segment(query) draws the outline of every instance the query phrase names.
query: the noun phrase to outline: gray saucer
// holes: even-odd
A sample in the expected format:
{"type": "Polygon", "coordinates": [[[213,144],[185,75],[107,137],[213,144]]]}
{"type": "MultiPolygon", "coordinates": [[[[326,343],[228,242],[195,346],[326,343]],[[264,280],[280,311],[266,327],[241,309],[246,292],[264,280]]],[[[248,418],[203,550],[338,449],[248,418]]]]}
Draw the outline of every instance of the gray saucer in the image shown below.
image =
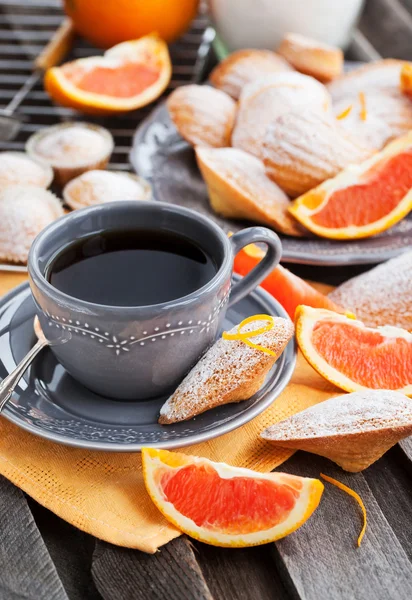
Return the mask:
{"type": "MultiPolygon", "coordinates": [[[[226,219],[215,214],[210,206],[206,186],[197,167],[193,150],[179,135],[170,120],[166,106],[162,104],[154,110],[151,114],[139,127],[136,132],[130,156],[131,163],[138,174],[149,180],[152,184],[155,200],[181,205],[204,214],[219,224],[226,232],[230,231],[234,232],[252,224],[226,219]]],[[[282,262],[321,265],[347,265],[379,263],[389,259],[412,247],[412,214],[398,224],[382,234],[362,240],[346,241],[329,240],[316,237],[306,238],[294,238],[280,235],[282,242],[282,262]]]]}
{"type": "MultiPolygon", "coordinates": [[[[38,436],[67,445],[91,449],[113,451],[138,451],[145,446],[168,448],[177,448],[193,444],[216,437],[239,427],[254,418],[274,401],[290,380],[296,361],[296,347],[293,339],[271,371],[262,389],[248,401],[223,406],[207,412],[189,421],[174,425],[162,426],[157,423],[158,413],[166,398],[158,398],[137,402],[124,402],[109,399],[91,392],[72,378],[56,360],[50,350],[45,350],[36,360],[2,414],[18,426],[38,436]]],[[[33,322],[35,311],[28,284],[24,283],[0,300],[0,380],[5,377],[23,357],[34,343],[33,322]]],[[[263,313],[281,316],[286,316],[285,310],[268,294],[260,288],[228,310],[223,328],[229,329],[250,315],[263,313]]]]}

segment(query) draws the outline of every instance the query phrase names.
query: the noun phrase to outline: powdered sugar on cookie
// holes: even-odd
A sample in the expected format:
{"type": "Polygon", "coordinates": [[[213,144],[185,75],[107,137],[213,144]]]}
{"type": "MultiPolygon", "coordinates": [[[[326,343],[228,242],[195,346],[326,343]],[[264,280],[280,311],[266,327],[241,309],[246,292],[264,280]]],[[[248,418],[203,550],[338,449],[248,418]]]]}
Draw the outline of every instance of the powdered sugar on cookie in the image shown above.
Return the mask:
{"type": "Polygon", "coordinates": [[[244,87],[240,98],[239,107],[235,126],[232,136],[232,145],[236,147],[261,157],[262,144],[268,125],[281,115],[297,107],[312,108],[313,110],[326,111],[330,108],[330,99],[325,87],[314,79],[296,72],[288,72],[274,75],[253,82],[244,87]]]}
{"type": "Polygon", "coordinates": [[[330,298],[344,308],[353,312],[365,325],[373,327],[387,325],[391,325],[412,331],[412,251],[408,251],[380,265],[365,273],[351,279],[329,294],[330,298]]]}
{"type": "MultiPolygon", "coordinates": [[[[215,343],[186,377],[173,395],[163,406],[160,412],[159,423],[164,424],[187,420],[205,411],[217,406],[250,398],[261,386],[268,372],[283,351],[294,331],[293,323],[289,320],[278,317],[274,319],[274,327],[269,331],[252,338],[253,342],[271,350],[275,352],[275,357],[247,345],[240,340],[226,340],[222,338],[215,343]]],[[[267,324],[263,321],[255,321],[243,328],[242,332],[252,332],[267,324]]],[[[234,327],[229,333],[236,333],[238,327],[234,327]]]]}
{"type": "Polygon", "coordinates": [[[400,74],[405,61],[394,59],[383,59],[365,65],[357,69],[353,70],[337,79],[328,85],[328,90],[331,95],[334,102],[346,98],[352,98],[357,96],[361,92],[369,92],[372,90],[380,92],[392,91],[398,89],[400,78],[400,74]]]}
{"type": "Polygon", "coordinates": [[[212,149],[204,148],[197,148],[196,153],[199,167],[208,186],[211,203],[215,211],[227,217],[247,219],[270,226],[277,230],[290,235],[298,236],[302,235],[302,230],[288,212],[290,204],[289,198],[279,186],[267,177],[263,163],[257,158],[239,149],[231,148],[212,149]]]}
{"type": "Polygon", "coordinates": [[[74,124],[70,127],[59,129],[55,129],[42,137],[38,141],[35,148],[36,153],[53,165],[73,166],[97,159],[106,150],[107,142],[99,132],[81,125],[74,124]]]}
{"type": "Polygon", "coordinates": [[[263,77],[279,72],[294,70],[282,57],[272,51],[259,49],[243,49],[232,53],[228,57],[215,67],[210,76],[211,83],[217,88],[225,92],[235,99],[238,99],[244,86],[251,82],[263,77]]]}
{"type": "Polygon", "coordinates": [[[92,170],[85,173],[74,179],[67,184],[63,193],[66,204],[75,209],[102,203],[123,200],[149,200],[151,195],[150,185],[143,180],[125,173],[122,173],[99,170],[92,170]]]}
{"type": "Polygon", "coordinates": [[[328,436],[354,434],[382,429],[412,425],[412,400],[398,392],[386,390],[370,390],[356,392],[326,400],[266,429],[262,432],[261,437],[270,441],[290,440],[302,438],[318,438],[328,436]]]}
{"type": "Polygon", "coordinates": [[[268,127],[264,141],[263,158],[268,176],[290,195],[294,197],[304,193],[328,179],[333,177],[348,165],[361,162],[371,155],[372,151],[363,147],[357,142],[356,138],[352,138],[339,128],[333,116],[327,113],[309,111],[294,110],[279,117],[268,127]]]}
{"type": "Polygon", "coordinates": [[[0,259],[12,262],[21,263],[27,262],[29,250],[34,239],[43,228],[64,214],[61,204],[54,194],[38,187],[32,186],[10,186],[0,192],[0,259]]]}
{"type": "Polygon", "coordinates": [[[0,190],[6,186],[11,185],[31,185],[46,189],[51,183],[53,178],[53,172],[50,166],[36,161],[23,152],[0,152],[0,190]]]}
{"type": "Polygon", "coordinates": [[[357,137],[363,145],[372,149],[380,149],[391,140],[408,132],[412,127],[412,103],[408,97],[403,95],[396,89],[389,92],[376,90],[366,91],[334,103],[333,108],[336,116],[340,115],[348,106],[353,107],[347,116],[339,121],[339,127],[349,134],[357,137]]]}

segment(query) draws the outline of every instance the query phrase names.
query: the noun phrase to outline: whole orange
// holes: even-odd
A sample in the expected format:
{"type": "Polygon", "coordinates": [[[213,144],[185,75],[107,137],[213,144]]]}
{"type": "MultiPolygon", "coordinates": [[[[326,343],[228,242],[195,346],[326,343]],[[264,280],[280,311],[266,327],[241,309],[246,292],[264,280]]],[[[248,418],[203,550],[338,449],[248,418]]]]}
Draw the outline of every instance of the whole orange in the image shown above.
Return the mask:
{"type": "Polygon", "coordinates": [[[135,39],[155,31],[167,42],[172,42],[186,31],[197,12],[199,0],[64,0],[65,12],[73,21],[78,33],[97,46],[107,48],[124,41],[135,39]]]}

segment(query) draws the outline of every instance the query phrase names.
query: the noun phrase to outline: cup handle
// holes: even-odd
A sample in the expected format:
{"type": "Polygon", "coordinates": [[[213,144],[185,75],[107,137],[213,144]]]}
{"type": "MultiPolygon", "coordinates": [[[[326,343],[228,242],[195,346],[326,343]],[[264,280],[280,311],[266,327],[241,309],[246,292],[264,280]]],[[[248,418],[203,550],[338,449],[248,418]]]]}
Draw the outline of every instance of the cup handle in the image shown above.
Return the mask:
{"type": "Polygon", "coordinates": [[[267,244],[267,252],[261,261],[257,264],[255,268],[232,287],[228,305],[229,307],[243,298],[259,285],[259,284],[280,261],[282,253],[282,247],[281,242],[277,234],[267,228],[261,227],[251,227],[243,230],[230,237],[233,249],[234,256],[244,247],[252,243],[260,242],[267,244]]]}

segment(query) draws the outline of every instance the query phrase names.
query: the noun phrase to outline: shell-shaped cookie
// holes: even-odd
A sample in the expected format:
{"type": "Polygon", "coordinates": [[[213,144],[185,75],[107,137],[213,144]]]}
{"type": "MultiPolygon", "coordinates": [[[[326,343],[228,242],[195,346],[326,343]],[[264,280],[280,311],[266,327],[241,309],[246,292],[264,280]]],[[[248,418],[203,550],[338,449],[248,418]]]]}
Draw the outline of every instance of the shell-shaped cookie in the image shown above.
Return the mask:
{"type": "MultiPolygon", "coordinates": [[[[159,422],[164,425],[186,420],[218,406],[251,398],[261,387],[267,374],[283,351],[294,332],[294,327],[291,321],[277,316],[274,320],[274,326],[271,330],[257,336],[253,337],[253,342],[272,351],[274,356],[252,347],[239,340],[229,340],[221,338],[211,347],[182,382],[174,393],[161,408],[159,422]]],[[[250,331],[255,331],[264,325],[265,321],[255,321],[242,329],[242,333],[250,331]]],[[[234,327],[229,333],[236,333],[238,328],[234,327]]]]}
{"type": "Polygon", "coordinates": [[[398,89],[399,85],[401,71],[405,61],[394,59],[382,59],[365,65],[359,68],[352,70],[348,73],[340,77],[328,85],[328,90],[331,95],[333,102],[346,98],[354,97],[360,92],[381,91],[391,92],[398,89]]]}
{"type": "Polygon", "coordinates": [[[167,101],[167,106],[171,118],[181,136],[192,146],[223,147],[230,145],[230,138],[236,114],[236,104],[232,98],[225,93],[209,86],[202,86],[193,84],[178,88],[171,93],[167,101]]]}
{"type": "Polygon", "coordinates": [[[0,192],[0,260],[16,263],[26,263],[30,247],[35,237],[48,225],[56,219],[64,214],[60,201],[50,192],[36,186],[10,186],[0,192]]]}
{"type": "Polygon", "coordinates": [[[408,251],[374,268],[347,281],[335,289],[329,296],[341,306],[355,314],[359,320],[363,321],[366,326],[373,327],[389,325],[412,331],[412,251],[408,251]]]}
{"type": "Polygon", "coordinates": [[[282,56],[296,69],[300,72],[311,76],[323,82],[329,82],[341,75],[343,68],[343,53],[341,49],[329,45],[299,34],[291,33],[287,33],[284,37],[278,49],[278,53],[282,56]]]}
{"type": "Polygon", "coordinates": [[[362,471],[377,460],[396,443],[412,433],[412,400],[398,392],[386,390],[367,390],[333,398],[320,403],[271,426],[261,433],[261,437],[277,446],[310,452],[330,459],[347,471],[354,472],[362,471]]]}
{"type": "Polygon", "coordinates": [[[229,218],[244,219],[271,226],[278,231],[295,236],[301,236],[303,231],[294,219],[288,212],[288,208],[291,204],[286,194],[273,182],[266,175],[263,163],[255,157],[241,150],[232,148],[214,149],[196,148],[197,161],[203,177],[208,187],[209,196],[212,208],[218,213],[229,218]]]}
{"type": "Polygon", "coordinates": [[[279,117],[268,127],[264,141],[263,159],[267,175],[289,195],[295,197],[306,192],[326,180],[334,176],[349,164],[360,162],[370,156],[371,151],[364,148],[339,129],[335,119],[329,113],[293,111],[279,117]]]}
{"type": "Polygon", "coordinates": [[[210,76],[209,80],[215,87],[225,92],[236,100],[239,98],[242,90],[247,84],[266,76],[280,72],[294,71],[293,67],[283,58],[277,54],[268,50],[254,49],[242,49],[232,53],[225,59],[215,67],[210,76]]]}
{"type": "Polygon", "coordinates": [[[321,112],[329,110],[330,104],[329,94],[324,86],[314,79],[296,72],[281,73],[252,82],[243,89],[240,99],[236,121],[232,136],[232,145],[261,158],[263,142],[267,128],[276,118],[298,107],[302,107],[302,110],[313,109],[321,112]]]}
{"type": "Polygon", "coordinates": [[[339,125],[350,134],[355,135],[364,145],[380,150],[391,140],[408,132],[412,127],[412,101],[396,89],[390,92],[386,91],[372,90],[368,92],[361,92],[353,97],[346,97],[333,105],[333,109],[336,116],[342,115],[349,111],[344,118],[339,119],[339,125]]]}

